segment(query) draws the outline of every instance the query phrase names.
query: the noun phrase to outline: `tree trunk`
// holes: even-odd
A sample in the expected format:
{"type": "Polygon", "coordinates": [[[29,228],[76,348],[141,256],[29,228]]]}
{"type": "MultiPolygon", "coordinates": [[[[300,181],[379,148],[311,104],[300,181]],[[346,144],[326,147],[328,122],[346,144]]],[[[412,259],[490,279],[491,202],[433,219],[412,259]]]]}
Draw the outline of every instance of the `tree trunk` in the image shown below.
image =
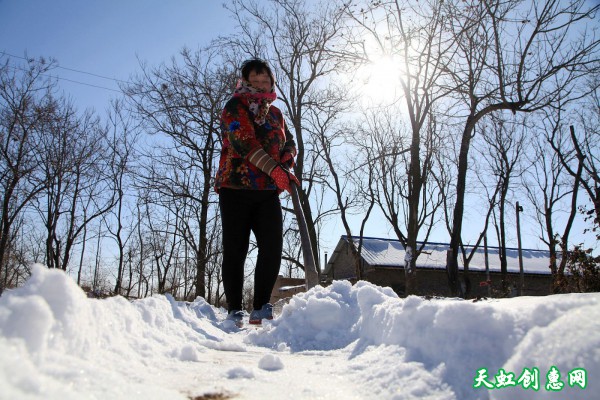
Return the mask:
{"type": "Polygon", "coordinates": [[[453,216],[451,236],[447,261],[447,267],[450,291],[452,296],[463,296],[459,278],[458,257],[461,240],[466,186],[466,177],[468,169],[468,154],[473,131],[475,124],[475,117],[469,116],[462,135],[458,166],[456,194],[456,202],[453,212],[453,216]]]}
{"type": "Polygon", "coordinates": [[[408,186],[408,207],[409,209],[406,239],[405,268],[405,294],[409,295],[417,293],[417,271],[416,267],[417,253],[417,238],[419,230],[419,213],[420,197],[423,184],[423,179],[421,175],[420,150],[420,127],[413,125],[413,130],[411,148],[411,158],[409,167],[408,186]]]}

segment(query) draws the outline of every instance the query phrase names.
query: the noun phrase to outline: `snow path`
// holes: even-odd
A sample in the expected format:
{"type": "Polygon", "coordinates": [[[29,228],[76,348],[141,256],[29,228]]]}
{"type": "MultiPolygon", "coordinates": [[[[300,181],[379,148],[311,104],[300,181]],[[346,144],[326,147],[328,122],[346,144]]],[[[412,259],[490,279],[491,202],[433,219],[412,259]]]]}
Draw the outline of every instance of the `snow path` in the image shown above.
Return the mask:
{"type": "MultiPolygon", "coordinates": [[[[197,375],[197,381],[188,390],[192,392],[197,391],[200,386],[205,393],[229,393],[240,399],[273,398],[275,388],[279,390],[284,389],[290,398],[335,399],[363,399],[358,395],[360,388],[352,382],[345,370],[346,358],[338,353],[298,353],[294,354],[274,351],[250,345],[244,351],[232,353],[214,350],[206,353],[206,360],[203,355],[199,361],[208,363],[210,374],[202,372],[197,375]],[[226,387],[223,383],[223,373],[227,379],[226,387]]],[[[233,341],[243,339],[243,336],[230,339],[233,341]]]]}

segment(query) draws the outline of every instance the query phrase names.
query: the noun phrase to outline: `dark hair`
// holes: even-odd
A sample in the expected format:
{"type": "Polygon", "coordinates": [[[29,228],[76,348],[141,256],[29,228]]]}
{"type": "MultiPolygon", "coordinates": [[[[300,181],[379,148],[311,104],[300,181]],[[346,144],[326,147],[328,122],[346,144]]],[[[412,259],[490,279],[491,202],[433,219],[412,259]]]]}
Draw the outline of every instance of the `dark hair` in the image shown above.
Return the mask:
{"type": "Polygon", "coordinates": [[[274,75],[272,71],[267,62],[263,60],[258,58],[253,58],[255,59],[250,59],[243,62],[241,66],[241,71],[243,79],[247,81],[251,72],[255,72],[257,74],[267,73],[271,80],[272,85],[275,85],[275,80],[274,75]]]}

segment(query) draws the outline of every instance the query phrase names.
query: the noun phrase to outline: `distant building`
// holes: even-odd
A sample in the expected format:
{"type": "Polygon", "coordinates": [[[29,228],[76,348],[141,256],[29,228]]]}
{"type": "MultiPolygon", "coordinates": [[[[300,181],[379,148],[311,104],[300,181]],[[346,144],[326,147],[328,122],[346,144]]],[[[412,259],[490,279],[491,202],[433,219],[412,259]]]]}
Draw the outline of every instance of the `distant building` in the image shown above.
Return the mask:
{"type": "Polygon", "coordinates": [[[286,278],[280,275],[279,275],[272,291],[270,302],[272,304],[276,304],[280,300],[288,298],[298,293],[306,291],[306,284],[304,278],[286,278]]]}
{"type": "MultiPolygon", "coordinates": [[[[397,240],[378,238],[364,237],[361,258],[363,280],[382,286],[389,286],[400,295],[405,293],[405,281],[404,262],[405,250],[401,242],[397,240]]],[[[438,243],[426,243],[417,261],[417,274],[418,294],[446,296],[450,295],[446,266],[448,244],[438,243]]],[[[501,278],[499,252],[499,247],[487,247],[489,272],[486,271],[484,247],[480,245],[469,264],[472,296],[491,296],[501,288],[501,278]]],[[[549,251],[522,249],[524,281],[523,295],[546,295],[552,293],[552,277],[550,269],[549,251]]],[[[350,250],[348,237],[344,235],[340,239],[322,274],[322,278],[329,282],[333,280],[356,280],[355,264],[350,250]]],[[[509,280],[514,286],[515,290],[520,281],[520,272],[518,256],[518,250],[510,248],[507,252],[507,267],[509,280]]],[[[461,255],[458,256],[462,283],[463,268],[461,255]]],[[[358,246],[358,238],[354,237],[354,241],[358,246]]],[[[468,252],[474,247],[466,246],[468,252]]]]}

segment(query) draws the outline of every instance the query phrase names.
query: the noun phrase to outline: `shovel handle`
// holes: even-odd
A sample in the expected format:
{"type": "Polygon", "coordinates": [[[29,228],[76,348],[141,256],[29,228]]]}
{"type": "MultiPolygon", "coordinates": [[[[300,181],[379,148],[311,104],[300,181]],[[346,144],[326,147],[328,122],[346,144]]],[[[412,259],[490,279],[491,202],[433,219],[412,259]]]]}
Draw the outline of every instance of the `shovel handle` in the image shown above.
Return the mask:
{"type": "Polygon", "coordinates": [[[311,242],[305,217],[302,209],[298,192],[298,187],[295,182],[290,182],[290,191],[298,225],[300,233],[302,250],[305,270],[305,275],[307,290],[309,290],[313,287],[319,284],[319,278],[313,253],[311,242]]]}

